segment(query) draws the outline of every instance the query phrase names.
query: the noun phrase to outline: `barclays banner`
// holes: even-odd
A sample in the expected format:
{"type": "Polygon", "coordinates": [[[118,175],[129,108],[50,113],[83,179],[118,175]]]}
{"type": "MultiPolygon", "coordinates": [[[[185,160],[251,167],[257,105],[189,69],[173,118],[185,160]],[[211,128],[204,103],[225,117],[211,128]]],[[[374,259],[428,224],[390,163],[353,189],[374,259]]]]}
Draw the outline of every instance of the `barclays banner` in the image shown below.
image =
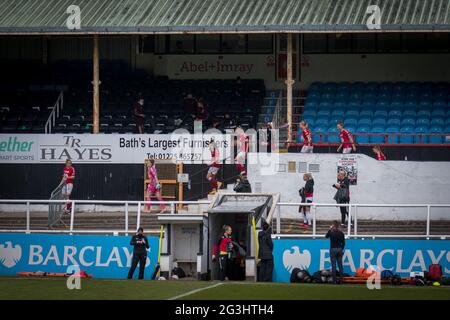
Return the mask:
{"type": "MultiPolygon", "coordinates": [[[[443,273],[450,277],[450,240],[347,240],[343,260],[344,272],[353,275],[357,268],[366,268],[371,265],[376,266],[381,270],[388,269],[403,276],[409,276],[410,272],[428,270],[428,266],[434,263],[442,264],[443,273]]],[[[276,239],[274,243],[274,269],[273,280],[277,282],[289,282],[291,271],[295,268],[305,269],[312,273],[324,269],[331,269],[328,240],[276,239]]]]}
{"type": "MultiPolygon", "coordinates": [[[[18,272],[34,272],[38,271],[60,273],[66,273],[68,266],[77,265],[95,278],[126,278],[132,262],[133,248],[130,244],[131,236],[77,235],[24,234],[0,234],[0,275],[14,275],[18,272]]],[[[158,237],[148,237],[150,247],[146,265],[145,278],[150,279],[156,265],[159,241],[158,237]]],[[[138,269],[133,276],[137,277],[138,269]]]]}

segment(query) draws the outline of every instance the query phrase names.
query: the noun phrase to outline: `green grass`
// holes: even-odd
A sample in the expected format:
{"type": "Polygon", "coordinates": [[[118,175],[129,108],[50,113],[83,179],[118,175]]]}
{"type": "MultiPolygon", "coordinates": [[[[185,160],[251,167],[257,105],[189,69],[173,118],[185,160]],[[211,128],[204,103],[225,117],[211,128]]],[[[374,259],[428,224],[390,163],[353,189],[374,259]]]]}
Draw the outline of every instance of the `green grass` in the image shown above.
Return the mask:
{"type": "Polygon", "coordinates": [[[255,283],[230,282],[211,288],[206,288],[218,282],[182,281],[137,281],[97,279],[82,279],[82,290],[68,290],[66,286],[66,279],[54,278],[30,278],[0,277],[0,299],[82,299],[169,299],[189,292],[193,290],[205,288],[207,289],[181,297],[181,299],[206,299],[242,300],[286,299],[296,300],[315,299],[420,299],[439,299],[450,300],[450,287],[418,287],[402,286],[398,287],[382,286],[382,290],[369,290],[363,285],[344,285],[340,286],[309,284],[287,284],[275,283],[269,284],[255,283]]]}

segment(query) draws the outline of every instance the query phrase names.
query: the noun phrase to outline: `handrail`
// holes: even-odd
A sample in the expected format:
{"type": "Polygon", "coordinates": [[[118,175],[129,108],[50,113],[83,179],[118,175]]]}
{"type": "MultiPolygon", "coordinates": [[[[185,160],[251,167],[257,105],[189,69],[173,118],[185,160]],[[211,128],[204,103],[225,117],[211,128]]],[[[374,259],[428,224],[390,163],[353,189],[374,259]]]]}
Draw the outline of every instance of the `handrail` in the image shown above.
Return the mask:
{"type": "Polygon", "coordinates": [[[430,226],[431,216],[430,212],[431,208],[450,208],[450,204],[359,204],[355,203],[349,204],[325,203],[300,203],[302,202],[286,203],[281,202],[277,203],[278,209],[276,217],[276,234],[273,235],[274,237],[309,238],[323,237],[323,235],[317,235],[316,230],[316,221],[317,223],[316,210],[317,207],[349,207],[348,216],[348,221],[352,221],[353,216],[354,230],[352,235],[351,229],[352,225],[348,222],[346,236],[348,238],[422,238],[429,239],[434,238],[445,239],[450,238],[450,235],[434,235],[430,234],[430,226]],[[394,234],[379,235],[375,234],[370,235],[357,233],[358,219],[358,213],[357,208],[362,208],[365,207],[388,208],[392,207],[407,208],[426,208],[426,227],[425,234],[410,235],[394,234]],[[281,234],[281,217],[280,208],[283,206],[292,206],[296,207],[303,206],[308,206],[312,208],[313,223],[312,230],[312,234],[281,234]]]}
{"type": "Polygon", "coordinates": [[[52,129],[55,125],[56,119],[59,118],[60,114],[60,110],[63,110],[63,91],[61,91],[56,101],[48,118],[45,125],[45,133],[48,134],[52,133],[52,129]]]}
{"type": "MultiPolygon", "coordinates": [[[[429,239],[433,238],[448,239],[450,235],[442,235],[430,234],[431,208],[450,208],[450,204],[425,204],[421,203],[413,204],[381,204],[359,203],[344,204],[330,203],[312,203],[290,202],[277,202],[272,215],[271,223],[275,218],[276,222],[274,237],[309,238],[320,238],[324,235],[318,235],[316,231],[318,218],[315,210],[320,207],[349,207],[349,221],[353,218],[353,233],[351,224],[349,222],[346,232],[346,238],[422,238],[429,239]],[[426,208],[426,215],[422,221],[426,219],[426,227],[423,234],[358,234],[358,208],[368,208],[366,207],[383,208],[390,208],[394,207],[403,208],[426,208]],[[312,234],[281,234],[281,207],[297,207],[299,206],[310,206],[313,220],[312,234]]],[[[13,199],[0,199],[0,204],[22,204],[26,205],[26,224],[25,229],[14,229],[0,230],[0,233],[22,232],[29,233],[82,233],[115,234],[121,233],[126,234],[134,232],[136,230],[130,230],[128,225],[129,217],[129,206],[134,205],[138,206],[137,218],[137,225],[140,225],[141,210],[142,206],[146,204],[155,205],[163,203],[171,207],[170,215],[176,215],[175,208],[177,204],[209,205],[210,201],[205,200],[195,201],[128,201],[124,200],[120,201],[112,200],[77,200],[13,199]],[[80,204],[109,205],[121,205],[125,206],[124,212],[125,218],[124,229],[116,230],[95,229],[89,230],[76,230],[74,227],[74,222],[76,218],[75,206],[80,204]],[[30,228],[31,204],[69,203],[68,202],[72,203],[72,207],[70,219],[70,226],[68,230],[35,230],[30,228]]]]}

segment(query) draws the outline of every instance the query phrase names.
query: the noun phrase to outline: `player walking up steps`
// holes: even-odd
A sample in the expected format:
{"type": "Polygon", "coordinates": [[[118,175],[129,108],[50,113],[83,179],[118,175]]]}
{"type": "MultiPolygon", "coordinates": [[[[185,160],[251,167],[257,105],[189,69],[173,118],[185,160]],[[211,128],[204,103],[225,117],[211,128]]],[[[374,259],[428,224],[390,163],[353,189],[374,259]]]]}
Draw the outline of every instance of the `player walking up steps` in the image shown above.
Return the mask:
{"type": "Polygon", "coordinates": [[[211,190],[209,194],[215,194],[222,184],[221,182],[217,181],[216,177],[221,165],[219,161],[219,151],[213,138],[212,138],[209,143],[209,148],[211,152],[211,160],[208,164],[209,167],[206,178],[211,184],[211,190]]]}
{"type": "Polygon", "coordinates": [[[345,154],[351,153],[352,149],[354,150],[352,151],[356,151],[356,147],[352,136],[349,132],[349,131],[345,129],[343,123],[338,121],[337,126],[338,130],[340,131],[339,135],[341,139],[341,143],[338,148],[337,151],[338,152],[342,149],[342,153],[345,154]]]}
{"type": "Polygon", "coordinates": [[[245,168],[246,161],[246,157],[249,150],[249,136],[245,134],[244,130],[240,127],[238,126],[235,130],[235,132],[238,136],[238,153],[236,157],[235,158],[236,163],[235,165],[241,175],[246,174],[246,166],[245,168]]]}
{"type": "Polygon", "coordinates": [[[313,153],[313,148],[311,134],[309,127],[306,121],[301,121],[300,124],[300,128],[302,129],[303,145],[302,150],[301,148],[301,153],[313,153]]]}
{"type": "MultiPolygon", "coordinates": [[[[149,159],[150,165],[150,166],[148,170],[148,177],[150,181],[147,188],[147,201],[151,201],[151,200],[154,196],[159,201],[163,201],[163,199],[161,193],[161,185],[159,184],[155,162],[152,158],[150,161],[149,159]]],[[[150,212],[151,206],[148,202],[145,206],[145,212],[150,212]]],[[[160,203],[159,205],[162,213],[164,212],[166,208],[164,203],[160,203]]]]}
{"type": "MultiPolygon", "coordinates": [[[[64,198],[64,199],[69,200],[71,194],[73,189],[73,182],[75,178],[75,169],[72,165],[72,161],[68,158],[65,163],[65,167],[63,172],[63,176],[61,181],[64,185],[62,189],[62,194],[64,198]]],[[[67,202],[66,207],[65,205],[64,213],[70,213],[72,208],[72,204],[71,202],[67,202]]]]}

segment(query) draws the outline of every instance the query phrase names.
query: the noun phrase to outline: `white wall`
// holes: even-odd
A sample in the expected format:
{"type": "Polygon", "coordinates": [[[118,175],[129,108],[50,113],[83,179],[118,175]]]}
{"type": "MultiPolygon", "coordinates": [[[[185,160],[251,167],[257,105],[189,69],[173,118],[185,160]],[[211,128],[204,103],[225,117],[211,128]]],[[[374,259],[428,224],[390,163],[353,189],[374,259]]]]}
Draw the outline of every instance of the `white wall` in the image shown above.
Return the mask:
{"type": "MultiPolygon", "coordinates": [[[[352,156],[357,160],[358,180],[357,185],[350,188],[352,203],[381,204],[450,204],[450,163],[446,162],[378,161],[365,155],[356,154],[352,156]]],[[[273,175],[261,175],[261,165],[255,162],[256,154],[251,154],[249,158],[248,170],[249,180],[254,188],[257,183],[261,183],[261,192],[281,192],[281,202],[300,202],[298,191],[304,184],[302,178],[303,174],[298,172],[298,162],[320,164],[320,171],[313,173],[315,182],[314,203],[336,203],[333,199],[336,190],[331,185],[336,182],[337,162],[343,156],[338,154],[310,154],[288,153],[279,155],[280,163],[285,165],[289,161],[297,161],[297,173],[279,172],[273,175]]],[[[359,208],[358,217],[366,219],[426,219],[426,208],[410,208],[406,209],[396,208],[373,209],[369,208],[359,208]]],[[[333,207],[317,209],[318,218],[331,219],[340,218],[339,208],[333,207]]],[[[445,209],[431,208],[431,219],[450,219],[450,207],[445,209]]],[[[299,217],[298,208],[293,207],[282,209],[282,217],[299,217]]]]}

